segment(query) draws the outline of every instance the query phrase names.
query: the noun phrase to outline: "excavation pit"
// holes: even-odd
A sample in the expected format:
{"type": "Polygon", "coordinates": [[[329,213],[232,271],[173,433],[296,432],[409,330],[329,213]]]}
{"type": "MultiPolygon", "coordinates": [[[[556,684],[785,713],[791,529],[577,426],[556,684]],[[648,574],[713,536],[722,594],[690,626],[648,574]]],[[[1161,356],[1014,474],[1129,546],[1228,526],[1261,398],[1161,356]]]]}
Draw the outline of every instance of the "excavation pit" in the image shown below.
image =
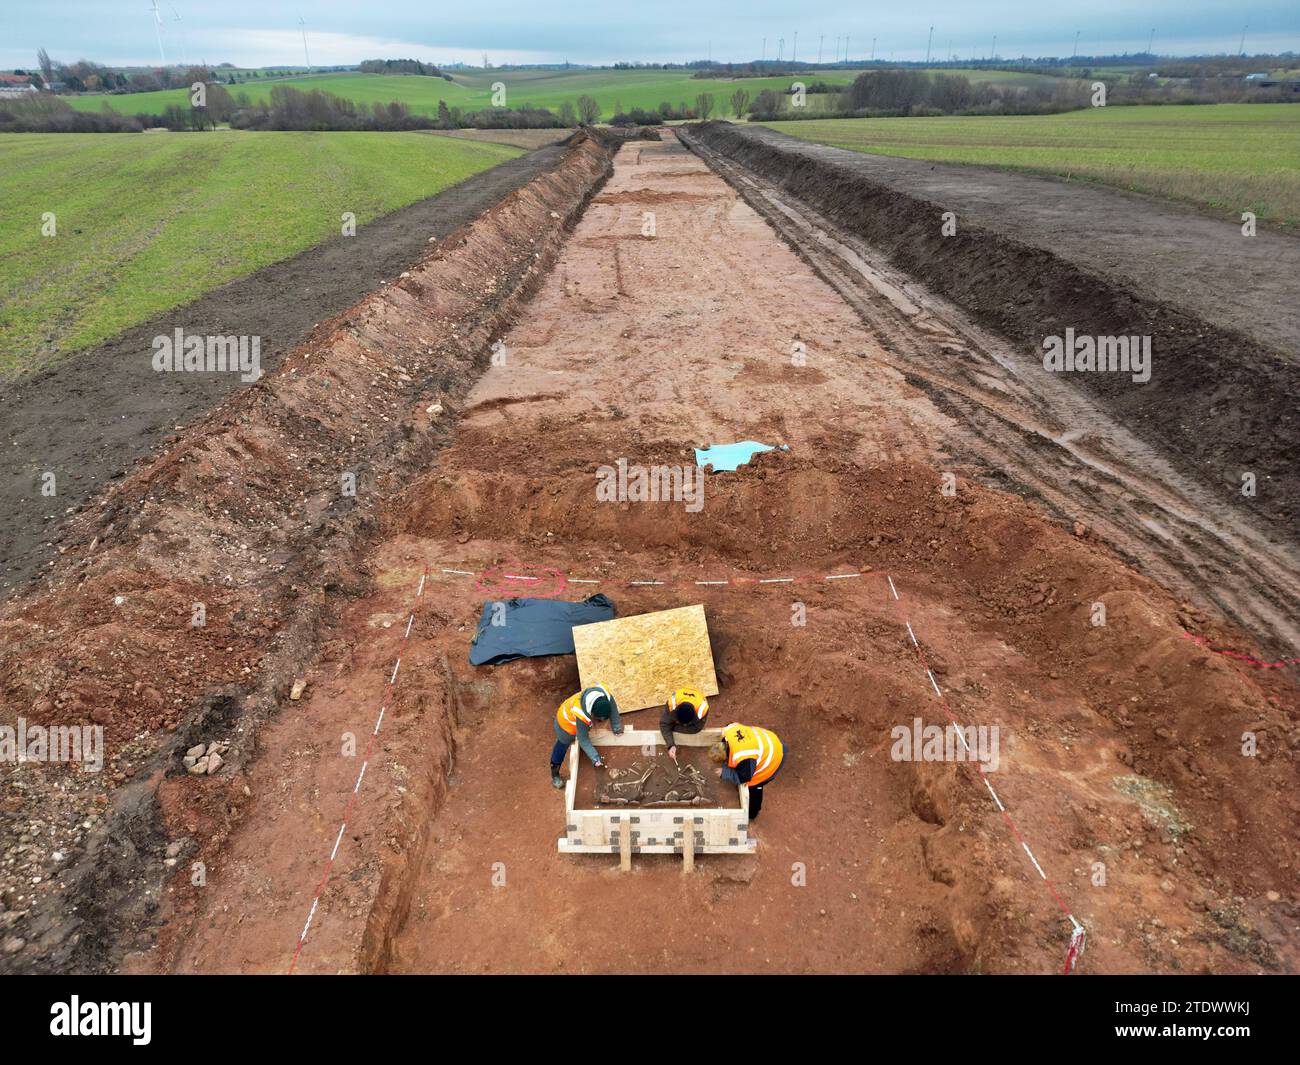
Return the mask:
{"type": "MultiPolygon", "coordinates": [[[[707,761],[707,748],[719,740],[721,729],[706,729],[694,735],[676,736],[680,764],[696,769],[706,782],[707,793],[716,805],[596,805],[600,771],[593,768],[575,743],[569,754],[569,777],[565,790],[565,833],[557,840],[560,853],[617,853],[624,869],[630,868],[631,854],[681,854],[689,868],[696,854],[752,854],[756,842],[748,837],[748,789],[721,783],[707,761]]],[[[606,732],[592,733],[592,741],[613,770],[628,770],[634,762],[669,761],[658,731],[628,729],[621,736],[606,732]]]]}

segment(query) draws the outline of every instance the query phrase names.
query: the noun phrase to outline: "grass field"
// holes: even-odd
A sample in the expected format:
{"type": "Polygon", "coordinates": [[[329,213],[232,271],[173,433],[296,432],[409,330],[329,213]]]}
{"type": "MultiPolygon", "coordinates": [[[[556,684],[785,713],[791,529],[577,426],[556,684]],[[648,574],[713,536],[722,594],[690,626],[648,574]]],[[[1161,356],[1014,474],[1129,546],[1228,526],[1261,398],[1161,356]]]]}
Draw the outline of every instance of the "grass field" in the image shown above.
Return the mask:
{"type": "MultiPolygon", "coordinates": [[[[269,99],[272,86],[288,85],[306,92],[316,87],[365,105],[401,100],[417,113],[436,116],[438,101],[475,111],[492,105],[492,85],[499,81],[505,85],[507,107],[537,106],[557,110],[566,99],[574,103],[580,95],[590,95],[601,104],[603,120],[611,118],[618,109],[653,109],[667,101],[677,108],[683,101],[693,107],[697,94],[709,93],[715,96],[715,115],[731,113],[726,101],[739,84],[755,96],[764,89],[787,90],[794,77],[751,78],[738,81],[692,78],[689,72],[652,70],[536,70],[503,72],[489,71],[455,72],[453,82],[428,76],[345,73],[298,77],[285,80],[255,81],[228,87],[235,96],[245,91],[253,101],[269,99]]],[[[79,110],[98,110],[105,104],[122,113],[159,114],[169,103],[188,107],[188,90],[174,90],[124,95],[90,95],[66,98],[79,110]]],[[[803,80],[849,85],[858,71],[834,71],[805,75],[803,80]]]]}
{"type": "Polygon", "coordinates": [[[429,195],[522,152],[514,147],[412,133],[214,133],[204,134],[4,134],[5,166],[0,169],[0,201],[6,205],[0,232],[0,375],[8,375],[93,343],[339,233],[343,211],[353,212],[359,224],[429,195]],[[42,236],[42,215],[56,215],[57,236],[42,236]]]}
{"type": "Polygon", "coordinates": [[[795,137],[868,153],[994,166],[1064,176],[1152,194],[1235,215],[1251,210],[1261,219],[1288,226],[1300,225],[1300,106],[1280,104],[1221,104],[1190,106],[1109,107],[1047,116],[962,117],[859,119],[771,123],[772,127],[795,137]]]}

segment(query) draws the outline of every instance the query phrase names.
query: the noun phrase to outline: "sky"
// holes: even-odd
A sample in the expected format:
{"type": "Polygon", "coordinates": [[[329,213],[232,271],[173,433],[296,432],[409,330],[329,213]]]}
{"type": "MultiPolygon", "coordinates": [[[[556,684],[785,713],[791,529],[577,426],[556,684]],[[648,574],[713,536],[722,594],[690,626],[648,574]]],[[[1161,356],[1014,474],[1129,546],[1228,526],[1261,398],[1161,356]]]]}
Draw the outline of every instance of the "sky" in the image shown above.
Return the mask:
{"type": "MultiPolygon", "coordinates": [[[[159,0],[162,54],[168,62],[230,62],[240,66],[305,65],[302,18],[313,65],[353,64],[367,58],[415,58],[440,63],[494,64],[571,62],[601,64],[618,61],[679,62],[705,58],[741,62],[766,56],[790,58],[797,37],[797,60],[869,59],[875,39],[875,59],[924,60],[932,25],[934,57],[987,58],[995,42],[999,57],[1071,55],[1077,31],[1079,55],[1145,51],[1154,28],[1156,54],[1234,53],[1245,29],[1246,52],[1300,51],[1300,2],[1293,0],[1094,0],[1064,8],[1036,0],[926,0],[908,4],[829,0],[741,0],[733,5],[684,0],[492,0],[476,3],[407,0],[159,0]]],[[[158,65],[161,56],[151,0],[0,0],[0,68],[35,68],[35,51],[42,46],[59,62],[84,58],[111,65],[158,65]]]]}

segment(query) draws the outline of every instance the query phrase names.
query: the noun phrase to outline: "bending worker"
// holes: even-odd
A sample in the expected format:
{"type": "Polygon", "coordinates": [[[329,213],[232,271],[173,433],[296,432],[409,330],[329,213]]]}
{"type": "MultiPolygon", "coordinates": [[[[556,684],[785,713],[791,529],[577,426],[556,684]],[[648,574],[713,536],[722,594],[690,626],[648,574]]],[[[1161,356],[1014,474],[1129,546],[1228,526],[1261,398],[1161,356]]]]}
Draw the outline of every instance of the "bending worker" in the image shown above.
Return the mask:
{"type": "Polygon", "coordinates": [[[721,740],[709,749],[709,758],[716,764],[726,764],[720,772],[721,778],[734,784],[747,786],[749,799],[749,820],[755,819],[760,812],[764,787],[776,774],[783,764],[789,749],[771,730],[732,722],[723,728],[721,740]]]}
{"type": "Polygon", "coordinates": [[[589,731],[593,721],[610,721],[614,734],[621,734],[623,730],[617,704],[612,694],[600,684],[584,689],[565,700],[558,709],[554,726],[556,737],[550,760],[551,782],[557,789],[566,786],[559,773],[560,766],[575,738],[598,770],[605,765],[590,738],[589,731]]]}
{"type": "Polygon", "coordinates": [[[696,734],[702,729],[704,720],[709,708],[707,699],[702,692],[692,688],[680,688],[669,697],[661,713],[659,727],[669,756],[676,760],[677,750],[674,733],[696,734]]]}

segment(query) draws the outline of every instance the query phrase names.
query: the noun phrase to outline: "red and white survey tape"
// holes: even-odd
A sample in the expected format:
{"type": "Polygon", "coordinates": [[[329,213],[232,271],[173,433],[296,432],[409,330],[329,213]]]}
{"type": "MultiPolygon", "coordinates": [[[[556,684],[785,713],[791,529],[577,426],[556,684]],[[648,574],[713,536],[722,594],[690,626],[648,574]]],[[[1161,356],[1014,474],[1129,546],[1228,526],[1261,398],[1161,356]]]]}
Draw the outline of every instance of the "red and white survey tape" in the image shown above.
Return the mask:
{"type": "Polygon", "coordinates": [[[1230,658],[1255,668],[1268,669],[1279,669],[1291,666],[1300,665],[1300,658],[1285,658],[1273,661],[1265,661],[1251,655],[1227,649],[1222,649],[1210,647],[1207,640],[1201,636],[1183,630],[1183,636],[1211,653],[1230,658]]]}
{"type": "MultiPolygon", "coordinates": [[[[872,576],[885,576],[891,598],[942,709],[956,729],[957,738],[969,754],[965,735],[932,671],[891,576],[869,570],[832,573],[808,573],[769,577],[736,574],[726,578],[636,579],[571,577],[557,570],[515,564],[478,571],[442,567],[442,574],[476,578],[476,589],[483,592],[526,591],[557,594],[571,585],[625,587],[685,587],[771,586],[818,582],[834,582],[872,576]]],[[[348,798],[339,831],[324,868],[288,971],[294,973],[333,867],[385,715],[391,701],[402,658],[409,639],[418,603],[424,592],[430,568],[426,565],[421,575],[408,620],[354,787],[348,798]]],[[[999,812],[1055,902],[1072,927],[1064,968],[1065,975],[1072,973],[1086,946],[1086,930],[1068,907],[1019,830],[1017,824],[993,786],[982,764],[975,758],[974,765],[999,812]]],[[[1239,652],[1210,648],[1203,637],[1184,632],[1184,636],[1213,653],[1223,655],[1257,668],[1281,668],[1300,663],[1300,658],[1268,662],[1239,652]]]]}
{"type": "MultiPolygon", "coordinates": [[[[784,585],[815,581],[831,582],[870,576],[885,576],[893,603],[901,614],[901,600],[891,575],[868,570],[828,574],[805,573],[776,577],[732,576],[725,579],[615,579],[573,578],[557,570],[519,572],[533,567],[516,564],[483,572],[443,567],[443,574],[476,578],[476,588],[481,591],[539,590],[538,585],[546,586],[547,591],[559,591],[570,585],[608,585],[625,587],[736,586],[784,585]]],[[[1086,931],[1067,906],[1019,830],[1018,826],[994,788],[980,762],[974,760],[981,779],[1017,841],[1071,926],[1071,933],[1064,970],[1065,974],[1071,974],[1086,945],[1086,931]]],[[[956,728],[957,737],[969,754],[965,737],[928,663],[909,619],[903,615],[902,620],[920,661],[945,713],[956,728]]]]}
{"type": "Polygon", "coordinates": [[[385,687],[376,719],[355,784],[348,798],[340,827],[333,846],[325,865],[305,922],[288,969],[290,975],[295,972],[301,952],[305,944],[321,899],[330,877],[332,868],[357,799],[384,717],[392,698],[403,654],[409,641],[418,602],[423,595],[429,571],[427,564],[421,574],[407,623],[389,679],[385,687]]]}
{"type": "MultiPolygon", "coordinates": [[[[1086,946],[1086,931],[1065,903],[1019,830],[1018,826],[991,783],[983,765],[978,759],[973,759],[973,763],[998,810],[1004,817],[1015,839],[1019,843],[1053,899],[1071,925],[1072,929],[1064,969],[1066,976],[1073,972],[1078,958],[1083,954],[1086,946]]],[[[956,736],[968,754],[972,754],[962,729],[932,671],[910,621],[903,610],[902,603],[892,576],[887,575],[890,594],[915,649],[921,666],[924,670],[944,712],[954,726],[956,736]]]]}

